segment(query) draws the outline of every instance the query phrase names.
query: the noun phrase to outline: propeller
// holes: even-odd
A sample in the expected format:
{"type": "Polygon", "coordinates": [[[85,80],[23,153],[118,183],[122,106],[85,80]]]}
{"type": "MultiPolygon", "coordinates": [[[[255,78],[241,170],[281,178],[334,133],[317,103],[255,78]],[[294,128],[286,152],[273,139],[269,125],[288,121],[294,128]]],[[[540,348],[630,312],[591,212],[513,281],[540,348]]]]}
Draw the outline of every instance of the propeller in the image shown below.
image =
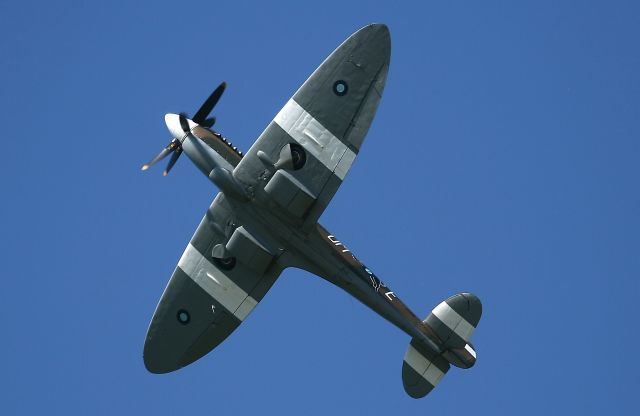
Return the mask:
{"type": "Polygon", "coordinates": [[[182,147],[180,147],[174,151],[170,160],[166,168],[163,172],[163,176],[167,176],[172,168],[174,166],[182,152],[182,147]]]}
{"type": "MultiPolygon", "coordinates": [[[[196,123],[205,127],[210,128],[215,124],[216,118],[209,115],[221,97],[226,88],[226,82],[222,82],[210,95],[196,112],[191,120],[196,123]]],[[[158,162],[166,157],[170,154],[172,155],[166,168],[162,174],[166,177],[177,161],[182,152],[182,143],[181,138],[174,137],[168,145],[157,155],[147,163],[142,166],[142,170],[145,171],[158,162]]],[[[190,128],[187,114],[181,111],[178,116],[181,129],[185,134],[189,132],[190,128]]]]}

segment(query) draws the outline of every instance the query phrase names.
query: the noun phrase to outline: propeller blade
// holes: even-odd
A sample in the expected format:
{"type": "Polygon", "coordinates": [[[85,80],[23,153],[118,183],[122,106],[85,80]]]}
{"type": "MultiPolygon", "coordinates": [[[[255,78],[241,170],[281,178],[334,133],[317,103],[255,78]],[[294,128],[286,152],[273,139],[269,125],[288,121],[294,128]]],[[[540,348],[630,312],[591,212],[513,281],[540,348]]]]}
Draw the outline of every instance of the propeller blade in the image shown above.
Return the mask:
{"type": "Polygon", "coordinates": [[[195,122],[199,124],[203,124],[210,113],[219,100],[221,96],[226,88],[226,82],[222,82],[212,93],[202,105],[198,111],[197,111],[192,119],[195,122]]]}
{"type": "Polygon", "coordinates": [[[185,113],[179,113],[179,119],[180,125],[184,133],[188,133],[190,131],[190,127],[187,121],[187,117],[186,117],[185,113]]]}
{"type": "MultiPolygon", "coordinates": [[[[226,88],[226,83],[222,82],[211,94],[198,110],[192,119],[196,123],[208,128],[214,125],[216,121],[216,117],[208,117],[210,113],[221,97],[226,88]]],[[[146,170],[159,161],[163,159],[172,153],[171,157],[166,168],[162,174],[166,177],[177,161],[183,150],[179,138],[174,138],[159,154],[146,164],[142,166],[142,171],[146,170]]],[[[187,114],[183,112],[178,114],[179,123],[181,129],[185,134],[189,134],[191,129],[189,123],[187,114]]],[[[164,119],[173,135],[180,135],[176,128],[174,114],[167,114],[164,119]]]]}
{"type": "Polygon", "coordinates": [[[210,117],[206,119],[201,123],[198,123],[201,125],[205,127],[210,128],[214,125],[216,121],[216,117],[210,117]]]}
{"type": "Polygon", "coordinates": [[[177,140],[173,139],[159,154],[150,161],[147,163],[143,165],[141,169],[144,171],[148,169],[156,163],[166,157],[177,148],[177,140]]]}
{"type": "Polygon", "coordinates": [[[172,168],[175,164],[182,152],[182,148],[178,147],[174,152],[164,172],[163,171],[163,176],[167,176],[172,168]]]}

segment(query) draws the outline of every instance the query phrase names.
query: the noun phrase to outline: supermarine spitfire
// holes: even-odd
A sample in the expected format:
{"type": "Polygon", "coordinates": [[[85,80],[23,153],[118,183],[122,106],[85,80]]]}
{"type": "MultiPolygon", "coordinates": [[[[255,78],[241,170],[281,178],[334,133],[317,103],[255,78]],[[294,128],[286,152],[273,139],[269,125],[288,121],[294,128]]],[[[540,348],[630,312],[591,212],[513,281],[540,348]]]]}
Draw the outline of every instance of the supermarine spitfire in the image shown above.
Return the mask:
{"type": "Polygon", "coordinates": [[[341,288],[412,337],[403,361],[402,376],[405,390],[413,398],[423,397],[433,389],[451,366],[470,368],[476,362],[476,352],[469,340],[480,319],[482,306],[477,297],[468,293],[454,295],[437,305],[424,321],[418,318],[387,285],[362,263],[331,233],[317,221],[343,181],[361,147],[382,95],[390,63],[390,34],[385,24],[371,24],[351,35],[320,65],[284,106],[245,155],[212,128],[216,118],[208,116],[225,89],[224,82],[216,89],[191,119],[185,113],[165,115],[165,122],[174,139],[143,170],[171,154],[166,175],[183,152],[220,189],[184,252],[158,304],[147,333],[143,352],[145,366],[151,373],[167,373],[188,365],[206,354],[228,337],[249,315],[285,268],[297,267],[317,275],[341,288]]]}

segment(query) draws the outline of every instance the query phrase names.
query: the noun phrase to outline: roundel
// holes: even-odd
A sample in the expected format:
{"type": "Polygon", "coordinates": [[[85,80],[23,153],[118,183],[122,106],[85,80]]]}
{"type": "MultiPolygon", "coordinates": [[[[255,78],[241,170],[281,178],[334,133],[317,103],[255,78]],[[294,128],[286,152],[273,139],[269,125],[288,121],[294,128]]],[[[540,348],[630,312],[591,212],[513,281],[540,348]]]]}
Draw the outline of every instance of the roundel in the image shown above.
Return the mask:
{"type": "Polygon", "coordinates": [[[336,95],[340,96],[344,96],[347,92],[348,90],[348,86],[346,82],[342,80],[337,80],[333,85],[333,90],[336,95]]]}
{"type": "Polygon", "coordinates": [[[190,320],[190,316],[188,312],[189,311],[183,310],[185,309],[180,309],[177,313],[177,315],[176,316],[179,322],[184,325],[188,324],[190,320]]]}

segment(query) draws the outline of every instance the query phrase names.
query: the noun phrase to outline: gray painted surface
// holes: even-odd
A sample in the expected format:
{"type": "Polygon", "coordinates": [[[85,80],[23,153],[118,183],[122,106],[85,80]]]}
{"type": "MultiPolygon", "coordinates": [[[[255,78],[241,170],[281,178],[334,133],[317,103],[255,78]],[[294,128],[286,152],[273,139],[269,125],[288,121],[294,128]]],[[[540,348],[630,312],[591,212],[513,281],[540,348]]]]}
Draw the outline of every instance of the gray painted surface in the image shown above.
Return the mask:
{"type": "Polygon", "coordinates": [[[443,356],[435,353],[416,340],[412,340],[408,348],[403,361],[402,371],[403,385],[407,394],[414,398],[420,398],[425,396],[435,388],[450,368],[449,364],[443,356]]]}
{"type": "Polygon", "coordinates": [[[460,368],[468,369],[476,363],[476,354],[473,348],[468,345],[472,334],[481,317],[482,307],[480,301],[475,295],[468,293],[463,293],[452,296],[440,303],[424,321],[425,325],[433,331],[444,348],[443,356],[452,364],[460,368]]]}
{"type": "MultiPolygon", "coordinates": [[[[400,300],[396,294],[317,221],[342,182],[359,151],[374,116],[384,88],[390,60],[390,36],[386,26],[378,24],[364,27],[350,37],[331,54],[300,88],[262,133],[245,156],[233,149],[220,135],[184,119],[179,127],[174,116],[168,116],[170,131],[182,136],[181,143],[185,153],[221,190],[205,214],[169,282],[152,318],[144,348],[144,361],[149,371],[159,373],[172,371],[191,363],[213,349],[236,329],[268,291],[282,271],[288,267],[302,268],[323,278],[341,288],[412,337],[410,350],[403,365],[403,383],[411,397],[421,397],[428,393],[449,368],[447,342],[455,336],[455,330],[431,315],[424,323],[400,300]],[[305,150],[306,162],[296,168],[288,152],[297,145],[305,150]],[[180,322],[187,312],[190,319],[180,322]]],[[[451,308],[475,326],[482,310],[471,306],[466,296],[452,298],[451,308]]]]}

